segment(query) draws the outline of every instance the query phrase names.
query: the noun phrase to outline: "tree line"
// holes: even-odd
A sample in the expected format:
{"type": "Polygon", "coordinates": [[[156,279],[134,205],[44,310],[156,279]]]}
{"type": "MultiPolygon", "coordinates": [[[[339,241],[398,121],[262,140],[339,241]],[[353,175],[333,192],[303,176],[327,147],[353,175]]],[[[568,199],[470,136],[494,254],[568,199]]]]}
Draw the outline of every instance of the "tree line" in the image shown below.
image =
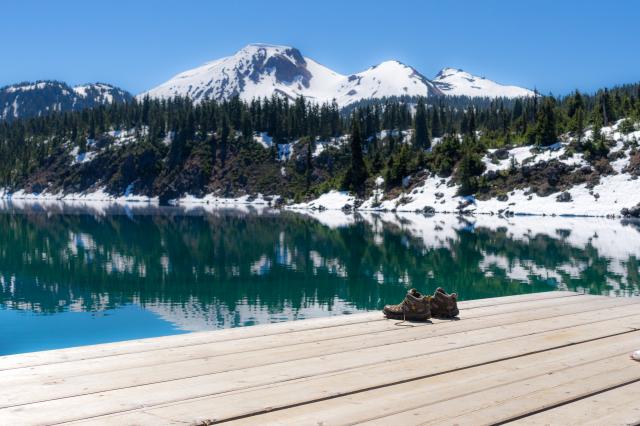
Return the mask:
{"type": "MultiPolygon", "coordinates": [[[[276,96],[245,102],[236,97],[226,101],[207,101],[197,104],[186,98],[159,100],[148,98],[98,107],[77,112],[54,113],[46,116],[0,123],[0,187],[17,189],[58,164],[56,174],[65,173],[58,163],[71,160],[68,152],[82,153],[98,147],[121,150],[125,156],[146,154],[154,164],[146,171],[165,176],[164,182],[187,167],[196,156],[199,167],[207,172],[200,179],[204,188],[228,172],[227,159],[233,159],[232,166],[240,168],[259,163],[261,167],[270,167],[263,179],[272,179],[272,170],[280,170],[279,146],[293,143],[294,153],[287,177],[290,186],[283,191],[296,198],[312,195],[330,188],[348,189],[361,194],[371,189],[377,176],[384,176],[388,190],[400,186],[404,177],[425,170],[444,176],[455,174],[467,194],[474,191],[473,178],[484,171],[480,157],[487,149],[528,144],[544,146],[556,144],[559,135],[569,132],[577,140],[576,148],[595,158],[604,156],[608,152],[601,128],[626,117],[623,128],[629,131],[640,118],[640,83],[600,90],[592,94],[576,92],[564,97],[542,96],[514,99],[432,98],[388,99],[364,102],[341,110],[335,102],[320,105],[301,98],[289,100],[276,96]],[[134,142],[119,147],[108,131],[134,130],[134,142]],[[266,135],[273,143],[264,155],[255,140],[257,135],[266,135]],[[317,155],[316,146],[329,141],[328,148],[317,155]],[[593,137],[585,138],[587,127],[593,130],[593,137]]],[[[238,174],[236,181],[224,183],[236,193],[247,179],[242,172],[233,172],[238,174]]],[[[122,173],[135,177],[137,164],[134,160],[133,170],[122,173]]]]}

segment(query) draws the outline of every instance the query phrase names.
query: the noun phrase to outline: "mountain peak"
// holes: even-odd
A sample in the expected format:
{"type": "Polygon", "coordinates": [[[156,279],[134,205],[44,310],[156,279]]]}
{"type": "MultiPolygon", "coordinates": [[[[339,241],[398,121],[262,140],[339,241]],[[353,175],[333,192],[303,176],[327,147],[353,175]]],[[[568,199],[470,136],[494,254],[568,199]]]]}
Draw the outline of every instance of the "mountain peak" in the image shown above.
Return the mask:
{"type": "Polygon", "coordinates": [[[281,45],[261,43],[252,43],[245,46],[230,57],[237,57],[252,56],[256,55],[268,57],[276,55],[282,55],[294,57],[298,59],[302,58],[302,55],[298,49],[294,47],[281,45]]]}
{"type": "Polygon", "coordinates": [[[371,67],[371,68],[386,67],[407,67],[411,68],[409,66],[397,60],[387,60],[378,64],[371,67]]]}
{"type": "Polygon", "coordinates": [[[474,75],[459,68],[446,67],[439,71],[433,80],[434,85],[445,95],[454,96],[482,97],[495,98],[503,97],[510,98],[535,96],[534,92],[528,89],[516,86],[504,85],[488,79],[474,75]]]}
{"type": "Polygon", "coordinates": [[[330,102],[335,98],[341,107],[366,99],[378,99],[388,97],[453,95],[458,94],[477,97],[518,96],[529,96],[528,90],[510,86],[503,86],[454,68],[444,68],[432,82],[414,68],[397,60],[387,60],[364,71],[346,76],[333,71],[306,57],[296,47],[263,43],[252,43],[245,46],[234,54],[181,73],[159,86],[138,96],[143,97],[168,98],[179,96],[191,97],[196,103],[206,99],[223,100],[239,95],[245,101],[276,95],[291,99],[301,96],[317,102],[330,102]]]}
{"type": "Polygon", "coordinates": [[[197,103],[206,99],[223,100],[238,96],[245,100],[263,97],[269,97],[276,93],[289,98],[296,98],[303,91],[311,88],[313,75],[309,70],[307,62],[298,49],[292,47],[260,43],[253,43],[247,45],[232,55],[205,64],[177,75],[165,83],[138,97],[148,96],[159,98],[169,98],[177,96],[188,96],[197,103]]]}

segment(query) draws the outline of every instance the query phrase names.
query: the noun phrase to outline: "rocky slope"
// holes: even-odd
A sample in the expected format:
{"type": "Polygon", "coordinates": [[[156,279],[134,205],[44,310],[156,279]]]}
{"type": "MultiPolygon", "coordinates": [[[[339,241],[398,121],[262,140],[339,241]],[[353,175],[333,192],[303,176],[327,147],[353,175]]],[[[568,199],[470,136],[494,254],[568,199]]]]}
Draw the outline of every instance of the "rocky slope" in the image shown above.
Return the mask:
{"type": "MultiPolygon", "coordinates": [[[[573,137],[564,134],[559,143],[547,148],[532,146],[521,146],[508,149],[489,150],[482,160],[485,165],[484,178],[492,186],[490,191],[467,197],[459,196],[459,185],[451,178],[442,178],[426,172],[405,178],[403,191],[385,192],[384,179],[380,176],[376,182],[378,187],[370,197],[360,201],[349,193],[335,191],[327,193],[312,201],[293,205],[293,209],[335,210],[354,209],[369,211],[396,211],[433,213],[492,214],[510,215],[515,214],[597,216],[640,215],[640,150],[640,127],[628,133],[621,132],[622,119],[613,125],[601,128],[610,150],[607,158],[593,162],[571,148],[573,137]]],[[[585,137],[590,139],[592,131],[587,131],[585,137]]]]}

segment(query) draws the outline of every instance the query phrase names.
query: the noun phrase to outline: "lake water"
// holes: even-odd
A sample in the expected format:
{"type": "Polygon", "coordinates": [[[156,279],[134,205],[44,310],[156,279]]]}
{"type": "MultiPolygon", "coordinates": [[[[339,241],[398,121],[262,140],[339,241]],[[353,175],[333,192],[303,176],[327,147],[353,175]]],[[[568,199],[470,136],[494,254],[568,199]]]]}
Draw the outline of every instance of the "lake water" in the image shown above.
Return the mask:
{"type": "Polygon", "coordinates": [[[409,287],[431,293],[438,285],[457,292],[463,300],[561,289],[619,296],[639,295],[640,227],[636,223],[604,219],[546,217],[456,217],[452,215],[423,216],[419,214],[371,213],[346,214],[333,211],[306,213],[255,209],[156,208],[140,206],[82,206],[63,204],[4,203],[0,205],[0,355],[173,334],[382,309],[383,304],[400,302],[409,287]]]}

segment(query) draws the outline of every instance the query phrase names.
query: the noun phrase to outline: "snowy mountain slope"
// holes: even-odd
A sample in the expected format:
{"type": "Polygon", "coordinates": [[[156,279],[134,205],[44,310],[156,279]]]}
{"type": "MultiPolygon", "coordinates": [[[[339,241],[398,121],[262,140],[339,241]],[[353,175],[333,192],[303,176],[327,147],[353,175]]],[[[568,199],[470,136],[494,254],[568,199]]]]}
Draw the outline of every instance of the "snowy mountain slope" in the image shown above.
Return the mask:
{"type": "Polygon", "coordinates": [[[198,102],[207,99],[223,100],[238,94],[241,99],[249,101],[255,98],[270,97],[274,92],[292,99],[300,95],[321,101],[330,99],[335,88],[345,77],[311,60],[303,57],[297,49],[291,47],[262,44],[250,44],[233,55],[206,64],[202,66],[179,74],[163,84],[138,96],[140,97],[149,96],[153,98],[170,98],[176,96],[187,96],[198,102]]]}
{"type": "Polygon", "coordinates": [[[139,95],[139,99],[147,95],[153,98],[169,98],[177,96],[187,96],[198,102],[207,99],[224,100],[236,95],[247,101],[261,97],[270,97],[275,93],[291,99],[301,96],[320,102],[330,102],[335,98],[339,106],[343,107],[364,99],[376,99],[395,96],[434,96],[462,94],[469,96],[505,97],[530,96],[534,92],[514,86],[506,86],[459,71],[446,68],[432,82],[413,68],[397,61],[387,61],[361,72],[346,76],[333,71],[302,55],[298,49],[292,47],[263,44],[250,44],[232,55],[179,74],[159,86],[139,95]]]}
{"type": "Polygon", "coordinates": [[[449,68],[443,68],[432,81],[435,86],[445,95],[454,96],[485,97],[493,98],[500,97],[513,98],[535,96],[534,92],[528,89],[515,86],[503,85],[483,77],[478,77],[459,69],[449,68]]]}
{"type": "Polygon", "coordinates": [[[344,106],[354,102],[366,99],[372,99],[395,96],[433,96],[442,94],[434,85],[434,84],[411,67],[396,61],[387,61],[361,72],[348,77],[337,87],[335,98],[340,106],[344,106]]]}
{"type": "Polygon", "coordinates": [[[73,87],[59,81],[38,81],[34,83],[26,82],[0,88],[0,120],[11,120],[43,115],[51,112],[79,110],[113,102],[124,102],[133,98],[128,92],[110,85],[101,83],[89,84],[73,87]]]}
{"type": "Polygon", "coordinates": [[[132,97],[128,92],[108,84],[100,83],[94,83],[90,84],[80,85],[73,87],[74,93],[80,98],[91,103],[104,104],[108,104],[114,102],[123,102],[132,99],[132,97]]]}

